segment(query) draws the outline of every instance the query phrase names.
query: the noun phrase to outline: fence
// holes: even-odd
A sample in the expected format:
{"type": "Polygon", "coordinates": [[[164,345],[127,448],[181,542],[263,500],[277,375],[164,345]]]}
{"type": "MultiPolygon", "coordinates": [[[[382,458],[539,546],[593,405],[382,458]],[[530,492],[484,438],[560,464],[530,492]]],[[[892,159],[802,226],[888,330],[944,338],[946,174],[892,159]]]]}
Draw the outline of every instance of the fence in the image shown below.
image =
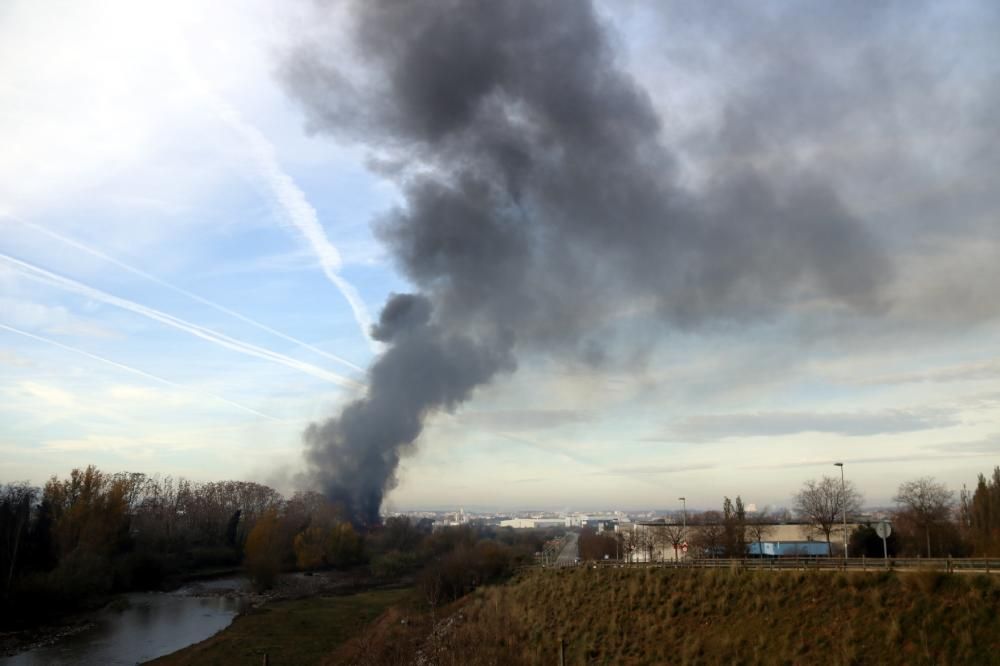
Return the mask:
{"type": "Polygon", "coordinates": [[[858,570],[862,571],[895,570],[935,570],[951,572],[973,572],[1000,573],[1000,559],[992,558],[843,558],[831,557],[779,558],[693,558],[675,562],[671,561],[630,563],[623,561],[609,560],[580,563],[587,566],[643,568],[649,567],[691,569],[689,568],[718,569],[774,570],[784,569],[807,570],[858,570]]]}

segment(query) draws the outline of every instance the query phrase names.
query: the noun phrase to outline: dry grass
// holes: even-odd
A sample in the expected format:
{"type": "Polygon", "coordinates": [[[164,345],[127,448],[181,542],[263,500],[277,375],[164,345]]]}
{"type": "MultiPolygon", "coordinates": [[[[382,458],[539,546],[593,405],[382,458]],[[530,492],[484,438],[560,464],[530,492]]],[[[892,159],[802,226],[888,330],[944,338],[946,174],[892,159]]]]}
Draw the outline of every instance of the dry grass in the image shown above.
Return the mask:
{"type": "Polygon", "coordinates": [[[534,571],[507,585],[483,589],[451,609],[447,627],[428,640],[429,619],[410,618],[403,625],[396,616],[388,629],[363,635],[365,659],[343,652],[329,663],[407,663],[421,634],[423,651],[434,664],[471,666],[479,664],[558,664],[559,638],[564,639],[566,664],[758,663],[773,664],[981,664],[1000,663],[1000,582],[985,576],[959,576],[927,571],[909,574],[813,572],[679,571],[663,569],[573,569],[534,571]],[[383,649],[395,645],[391,655],[383,649]]]}
{"type": "Polygon", "coordinates": [[[909,573],[850,573],[822,571],[706,571],[577,567],[526,572],[506,585],[482,589],[432,613],[418,598],[403,592],[374,592],[333,599],[319,598],[273,605],[268,612],[244,617],[213,639],[166,658],[163,663],[259,663],[264,650],[271,656],[271,664],[421,664],[449,666],[556,664],[562,637],[567,664],[1000,664],[1000,578],[924,571],[909,573]]]}

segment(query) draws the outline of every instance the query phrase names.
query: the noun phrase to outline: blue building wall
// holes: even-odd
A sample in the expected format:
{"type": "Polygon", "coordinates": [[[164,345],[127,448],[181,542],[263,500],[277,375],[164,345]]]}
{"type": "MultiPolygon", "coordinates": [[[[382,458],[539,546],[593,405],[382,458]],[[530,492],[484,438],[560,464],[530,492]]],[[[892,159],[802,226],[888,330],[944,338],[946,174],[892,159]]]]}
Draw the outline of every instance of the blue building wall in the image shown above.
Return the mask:
{"type": "Polygon", "coordinates": [[[780,557],[824,557],[829,555],[829,548],[826,542],[810,541],[772,542],[765,541],[759,544],[755,542],[748,545],[747,551],[749,556],[780,557]]]}

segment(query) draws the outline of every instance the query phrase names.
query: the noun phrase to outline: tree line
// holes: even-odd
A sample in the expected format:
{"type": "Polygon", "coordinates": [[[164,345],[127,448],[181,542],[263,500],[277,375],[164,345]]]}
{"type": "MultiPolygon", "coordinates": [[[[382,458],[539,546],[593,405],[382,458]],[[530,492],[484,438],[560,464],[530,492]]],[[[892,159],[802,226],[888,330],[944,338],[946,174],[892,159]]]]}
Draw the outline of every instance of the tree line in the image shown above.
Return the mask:
{"type": "Polygon", "coordinates": [[[189,572],[238,567],[242,561],[244,541],[260,517],[285,501],[276,490],[255,482],[229,481],[199,483],[180,478],[126,472],[106,473],[93,466],[74,470],[65,478],[51,477],[41,489],[22,482],[0,484],[0,622],[24,621],[93,605],[111,592],[161,587],[172,578],[189,572]]]}
{"type": "Polygon", "coordinates": [[[364,566],[375,577],[385,579],[407,576],[418,580],[434,603],[457,597],[480,584],[500,579],[533,557],[550,534],[522,534],[479,525],[432,531],[430,521],[393,518],[362,535],[344,516],[341,508],[315,492],[299,492],[288,498],[264,484],[242,481],[193,482],[187,479],[130,472],[106,473],[93,466],[74,470],[65,478],[52,477],[41,488],[25,483],[0,484],[0,626],[28,625],[67,612],[95,607],[117,591],[166,588],[194,574],[205,575],[244,567],[259,588],[272,586],[281,572],[364,566]]]}

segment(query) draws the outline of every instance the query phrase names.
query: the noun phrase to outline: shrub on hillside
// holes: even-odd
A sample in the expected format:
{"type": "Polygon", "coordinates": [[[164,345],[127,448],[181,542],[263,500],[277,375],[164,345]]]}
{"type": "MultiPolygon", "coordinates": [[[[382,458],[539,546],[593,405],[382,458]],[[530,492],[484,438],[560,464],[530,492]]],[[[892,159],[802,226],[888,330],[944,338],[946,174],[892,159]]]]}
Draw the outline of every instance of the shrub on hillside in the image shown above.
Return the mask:
{"type": "Polygon", "coordinates": [[[513,573],[516,562],[513,550],[509,547],[493,541],[481,541],[470,547],[462,546],[429,564],[421,574],[418,580],[418,586],[430,604],[435,605],[455,600],[472,591],[480,585],[502,581],[513,573]]]}
{"type": "Polygon", "coordinates": [[[303,571],[325,567],[336,567],[347,566],[360,562],[363,556],[362,540],[349,523],[341,522],[329,527],[310,527],[297,534],[294,540],[294,550],[297,567],[303,571]]]}
{"type": "Polygon", "coordinates": [[[374,558],[371,563],[371,570],[374,575],[380,578],[388,579],[397,578],[412,573],[420,568],[422,560],[417,554],[409,552],[404,553],[397,550],[392,550],[374,558]]]}

